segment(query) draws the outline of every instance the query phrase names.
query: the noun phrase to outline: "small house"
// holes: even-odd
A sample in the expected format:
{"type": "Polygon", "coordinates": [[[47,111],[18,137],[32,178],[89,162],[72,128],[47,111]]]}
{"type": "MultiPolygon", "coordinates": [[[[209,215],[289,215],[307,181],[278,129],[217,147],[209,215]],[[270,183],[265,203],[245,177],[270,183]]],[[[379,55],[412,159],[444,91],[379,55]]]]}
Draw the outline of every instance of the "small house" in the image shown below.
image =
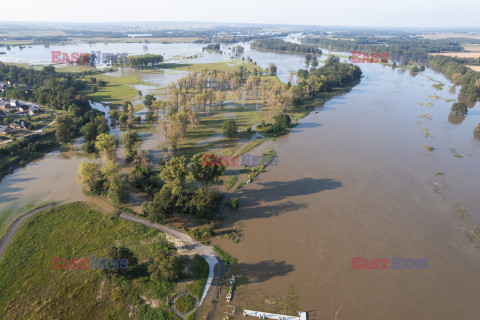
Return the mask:
{"type": "Polygon", "coordinates": [[[14,107],[12,107],[10,102],[0,102],[0,109],[7,111],[11,111],[10,110],[14,109],[14,107]]]}
{"type": "Polygon", "coordinates": [[[5,136],[7,135],[9,130],[8,126],[0,125],[0,134],[1,136],[5,136]]]}
{"type": "Polygon", "coordinates": [[[31,106],[28,111],[29,115],[33,116],[34,115],[38,114],[42,111],[39,107],[35,106],[31,106]]]}
{"type": "Polygon", "coordinates": [[[11,127],[15,129],[21,129],[25,130],[29,128],[31,124],[28,122],[24,120],[16,120],[10,124],[10,128],[11,127]]]}
{"type": "Polygon", "coordinates": [[[26,112],[29,111],[29,106],[27,105],[20,105],[18,108],[18,110],[22,112],[26,112]]]}

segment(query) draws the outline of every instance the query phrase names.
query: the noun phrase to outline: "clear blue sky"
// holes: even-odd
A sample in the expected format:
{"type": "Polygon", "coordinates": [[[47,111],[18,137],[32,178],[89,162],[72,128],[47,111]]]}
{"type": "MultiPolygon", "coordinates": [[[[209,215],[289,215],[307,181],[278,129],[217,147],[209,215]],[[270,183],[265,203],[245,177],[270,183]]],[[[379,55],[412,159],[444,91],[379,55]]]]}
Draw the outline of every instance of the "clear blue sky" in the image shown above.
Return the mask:
{"type": "Polygon", "coordinates": [[[189,21],[236,22],[327,25],[363,26],[424,27],[480,27],[480,0],[404,0],[400,1],[360,0],[243,0],[236,1],[228,0],[75,0],[66,1],[52,0],[6,0],[1,3],[2,21],[53,21],[86,22],[143,21],[189,21]]]}

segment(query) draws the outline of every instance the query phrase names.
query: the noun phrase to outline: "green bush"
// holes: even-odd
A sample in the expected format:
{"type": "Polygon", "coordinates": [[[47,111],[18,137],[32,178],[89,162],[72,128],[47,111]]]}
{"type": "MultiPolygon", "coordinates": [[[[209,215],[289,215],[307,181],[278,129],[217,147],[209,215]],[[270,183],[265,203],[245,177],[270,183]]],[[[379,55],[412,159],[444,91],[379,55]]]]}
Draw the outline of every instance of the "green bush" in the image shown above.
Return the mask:
{"type": "Polygon", "coordinates": [[[284,128],[289,126],[291,122],[291,119],[289,115],[287,114],[281,114],[274,117],[275,122],[275,126],[276,125],[280,126],[284,128]]]}
{"type": "Polygon", "coordinates": [[[229,204],[230,208],[235,209],[237,209],[239,206],[239,202],[238,198],[231,198],[229,202],[229,204]]]}
{"type": "Polygon", "coordinates": [[[187,313],[192,310],[195,306],[195,300],[192,296],[188,295],[182,295],[176,299],[174,304],[175,308],[176,311],[183,314],[187,313]]]}
{"type": "Polygon", "coordinates": [[[246,183],[247,182],[243,181],[241,182],[237,185],[236,189],[239,189],[243,187],[246,183]]]}
{"type": "Polygon", "coordinates": [[[214,249],[220,256],[225,262],[232,264],[237,264],[238,260],[234,257],[229,254],[221,249],[221,248],[216,245],[215,244],[214,249]]]}
{"type": "Polygon", "coordinates": [[[237,175],[233,175],[231,176],[226,180],[225,185],[226,190],[228,190],[233,187],[233,186],[236,182],[238,178],[238,176],[237,175]]]}
{"type": "Polygon", "coordinates": [[[229,138],[236,138],[238,134],[238,128],[236,122],[232,119],[225,121],[222,126],[222,133],[224,137],[229,138]]]}
{"type": "Polygon", "coordinates": [[[235,243],[238,243],[240,240],[242,236],[242,234],[239,230],[235,229],[232,229],[226,232],[222,235],[218,237],[220,239],[225,238],[230,240],[235,243]]]}
{"type": "Polygon", "coordinates": [[[459,103],[454,103],[451,108],[451,113],[458,115],[466,115],[468,112],[468,108],[466,104],[461,102],[457,102],[459,103]]]}
{"type": "Polygon", "coordinates": [[[207,240],[213,236],[213,228],[214,230],[213,223],[205,227],[200,227],[194,228],[188,231],[188,234],[198,241],[203,241],[207,240]]]}

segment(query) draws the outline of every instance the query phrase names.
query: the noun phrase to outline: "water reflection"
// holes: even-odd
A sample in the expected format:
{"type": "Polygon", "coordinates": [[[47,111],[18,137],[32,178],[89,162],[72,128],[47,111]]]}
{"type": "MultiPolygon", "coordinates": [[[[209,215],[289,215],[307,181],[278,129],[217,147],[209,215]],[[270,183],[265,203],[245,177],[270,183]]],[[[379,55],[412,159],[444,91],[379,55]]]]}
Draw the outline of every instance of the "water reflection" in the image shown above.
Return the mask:
{"type": "Polygon", "coordinates": [[[454,113],[449,113],[448,119],[449,123],[453,124],[454,125],[458,125],[462,123],[465,119],[466,117],[462,115],[452,114],[454,113]]]}

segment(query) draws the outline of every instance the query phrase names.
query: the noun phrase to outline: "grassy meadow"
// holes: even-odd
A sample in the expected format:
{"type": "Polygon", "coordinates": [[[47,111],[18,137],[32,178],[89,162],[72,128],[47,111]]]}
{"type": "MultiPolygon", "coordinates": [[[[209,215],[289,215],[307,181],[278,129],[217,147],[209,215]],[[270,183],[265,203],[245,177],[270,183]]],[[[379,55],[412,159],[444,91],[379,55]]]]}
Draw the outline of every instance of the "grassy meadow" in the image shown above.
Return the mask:
{"type": "MultiPolygon", "coordinates": [[[[147,268],[149,261],[164,250],[175,250],[159,231],[119,219],[114,216],[97,211],[85,203],[77,202],[46,210],[28,219],[21,227],[10,244],[0,262],[0,319],[130,319],[131,315],[138,319],[179,319],[170,309],[168,301],[176,292],[178,284],[161,280],[157,282],[151,281],[147,268]],[[102,271],[95,269],[58,270],[52,268],[52,257],[60,257],[65,259],[101,257],[105,257],[108,249],[114,245],[122,245],[133,251],[138,261],[138,266],[129,269],[123,276],[108,276],[102,271]]],[[[181,276],[182,282],[190,283],[185,290],[197,295],[203,288],[208,268],[205,261],[198,256],[193,259],[185,258],[189,270],[196,270],[195,273],[181,276]]]]}

